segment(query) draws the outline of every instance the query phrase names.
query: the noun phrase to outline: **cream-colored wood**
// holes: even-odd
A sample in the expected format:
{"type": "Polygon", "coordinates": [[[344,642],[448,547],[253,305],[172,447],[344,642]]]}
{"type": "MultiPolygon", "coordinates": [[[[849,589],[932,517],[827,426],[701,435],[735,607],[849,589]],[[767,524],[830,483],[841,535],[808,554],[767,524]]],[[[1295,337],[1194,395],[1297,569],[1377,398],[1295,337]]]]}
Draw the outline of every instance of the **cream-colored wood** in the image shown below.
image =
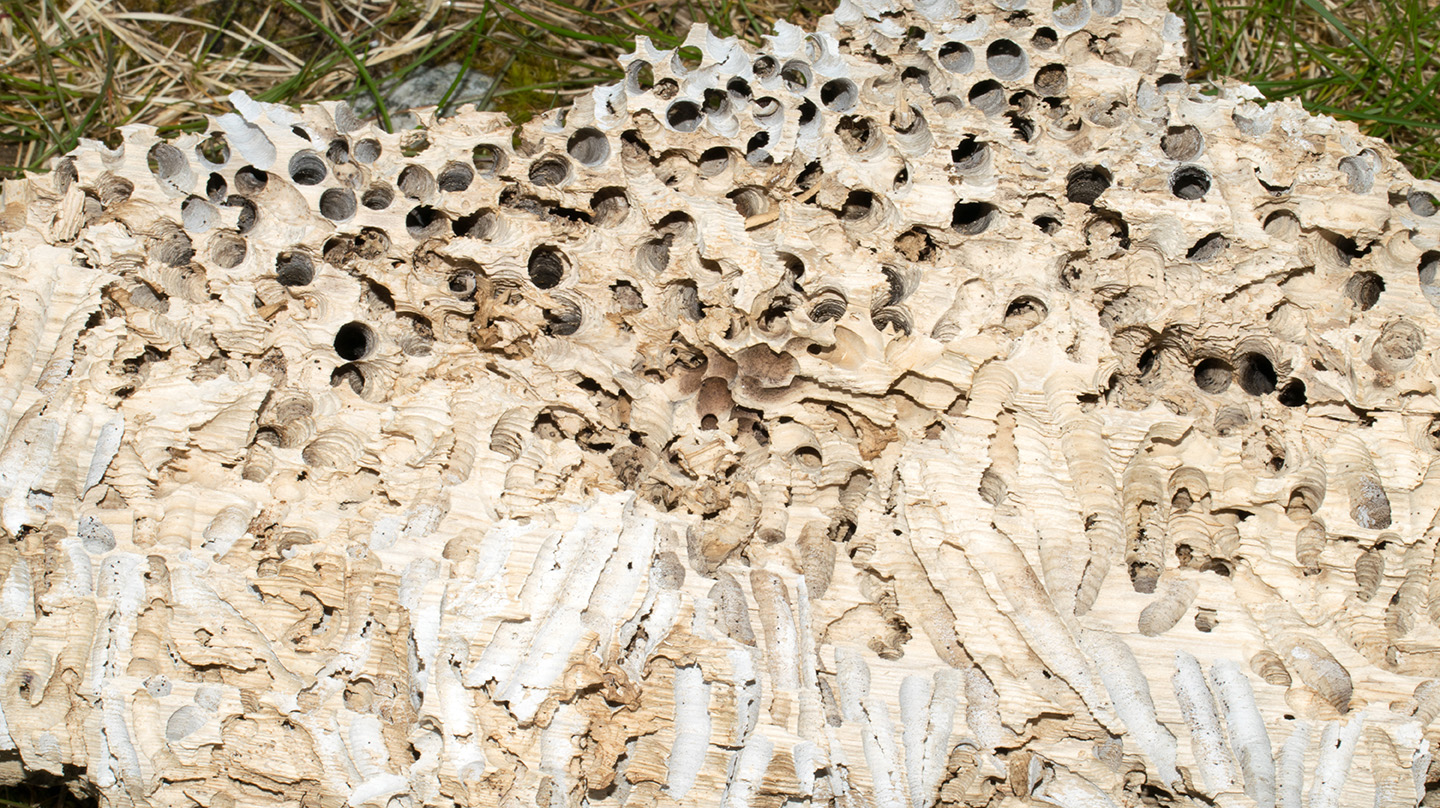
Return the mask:
{"type": "Polygon", "coordinates": [[[1410,806],[1425,796],[1440,698],[1440,464],[1437,460],[1440,185],[1413,180],[1382,143],[1236,84],[1207,95],[1182,80],[1183,25],[1155,0],[845,2],[812,33],[782,24],[760,53],[694,28],[698,67],[641,40],[624,79],[517,129],[499,115],[471,112],[391,135],[333,103],[293,110],[240,98],[206,133],[165,140],[137,125],[117,151],[86,142],[48,174],[5,183],[0,211],[0,755],[5,779],[40,771],[84,781],[113,806],[1140,806],[1410,806]]]}

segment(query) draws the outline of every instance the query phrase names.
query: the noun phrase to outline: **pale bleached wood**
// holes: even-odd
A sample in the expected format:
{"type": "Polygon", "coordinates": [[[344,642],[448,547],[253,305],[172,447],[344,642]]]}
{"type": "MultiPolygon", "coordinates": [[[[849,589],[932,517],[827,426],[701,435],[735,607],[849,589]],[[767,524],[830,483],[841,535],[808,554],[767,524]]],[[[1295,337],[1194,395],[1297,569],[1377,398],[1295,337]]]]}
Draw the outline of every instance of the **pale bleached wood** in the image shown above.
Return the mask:
{"type": "Polygon", "coordinates": [[[1182,81],[1183,26],[1156,1],[844,3],[811,34],[782,23],[761,54],[694,28],[698,68],[642,40],[625,78],[516,130],[500,115],[471,112],[388,135],[335,103],[290,110],[240,98],[212,127],[229,157],[210,166],[197,148],[210,133],[167,140],[134,126],[116,152],[88,142],[47,175],[6,182],[0,213],[0,683],[0,778],[43,772],[76,779],[116,806],[865,806],[1414,805],[1426,796],[1440,691],[1436,331],[1440,321],[1438,185],[1412,179],[1382,143],[1236,84],[1208,96],[1182,81]]]}

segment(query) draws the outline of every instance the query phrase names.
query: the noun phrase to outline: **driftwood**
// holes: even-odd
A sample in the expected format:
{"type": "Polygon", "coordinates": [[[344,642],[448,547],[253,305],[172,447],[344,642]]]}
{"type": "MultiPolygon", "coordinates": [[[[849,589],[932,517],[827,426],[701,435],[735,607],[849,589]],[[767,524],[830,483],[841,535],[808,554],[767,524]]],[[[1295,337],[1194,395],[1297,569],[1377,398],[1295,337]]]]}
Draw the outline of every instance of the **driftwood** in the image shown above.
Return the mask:
{"type": "Polygon", "coordinates": [[[693,29],[698,66],[640,42],[625,79],[523,128],[476,111],[392,136],[334,103],[294,110],[237,99],[207,134],[167,140],[134,126],[116,151],[88,142],[45,175],[5,183],[0,222],[0,621],[0,778],[45,772],[85,782],[111,806],[505,806],[1414,805],[1428,793],[1440,674],[1439,231],[1434,183],[1415,182],[1381,143],[1238,85],[1205,96],[1181,79],[1182,25],[1156,1],[1002,2],[848,0],[812,34],[781,24],[761,54],[693,29]]]}

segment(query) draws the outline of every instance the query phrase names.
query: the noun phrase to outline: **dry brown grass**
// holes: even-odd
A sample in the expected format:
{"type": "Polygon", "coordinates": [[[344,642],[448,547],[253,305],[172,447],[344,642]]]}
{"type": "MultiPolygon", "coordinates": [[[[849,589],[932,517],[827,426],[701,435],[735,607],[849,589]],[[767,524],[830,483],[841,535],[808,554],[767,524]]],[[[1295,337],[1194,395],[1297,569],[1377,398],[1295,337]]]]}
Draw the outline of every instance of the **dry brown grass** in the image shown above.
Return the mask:
{"type": "MultiPolygon", "coordinates": [[[[70,149],[79,137],[114,138],[120,125],[145,122],[167,131],[203,128],[205,115],[229,110],[226,95],[240,89],[261,100],[293,103],[366,94],[366,76],[379,83],[422,64],[461,61],[501,80],[487,103],[519,119],[566,101],[567,96],[617,76],[613,60],[641,33],[673,46],[693,22],[705,22],[722,32],[757,41],[780,18],[806,25],[833,6],[835,0],[574,0],[575,5],[554,0],[78,0],[3,0],[0,33],[0,169],[43,168],[53,155],[70,149]]],[[[1173,0],[1172,8],[1191,23],[1192,79],[1234,76],[1249,79],[1274,98],[1298,93],[1314,111],[1356,118],[1372,133],[1389,139],[1418,175],[1431,176],[1440,162],[1440,68],[1435,31],[1440,30],[1440,0],[1257,0],[1243,4],[1200,0],[1173,0]]]]}
{"type": "Polygon", "coordinates": [[[237,0],[87,0],[66,4],[51,0],[9,0],[0,21],[0,129],[0,167],[40,169],[54,155],[74,146],[78,137],[114,138],[119,126],[142,122],[169,131],[204,127],[204,115],[230,110],[225,96],[238,89],[263,100],[289,103],[355,96],[366,91],[362,71],[380,82],[421,64],[467,59],[475,70],[502,77],[493,105],[518,117],[553,104],[595,82],[614,78],[614,60],[640,32],[663,41],[698,20],[755,42],[779,17],[805,23],[829,8],[828,0],[710,0],[678,2],[590,0],[579,7],[540,0],[237,0]]]}

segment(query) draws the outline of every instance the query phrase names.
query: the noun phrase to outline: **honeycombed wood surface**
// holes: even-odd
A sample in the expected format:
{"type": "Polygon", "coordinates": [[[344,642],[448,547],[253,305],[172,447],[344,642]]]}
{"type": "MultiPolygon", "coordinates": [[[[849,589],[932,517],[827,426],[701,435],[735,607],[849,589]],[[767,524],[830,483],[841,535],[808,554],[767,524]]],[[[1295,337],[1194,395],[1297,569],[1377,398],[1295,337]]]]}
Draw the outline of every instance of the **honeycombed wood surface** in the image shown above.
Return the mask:
{"type": "Polygon", "coordinates": [[[1440,185],[1413,180],[1381,143],[1236,84],[1207,96],[1181,79],[1182,25],[1156,1],[849,1],[810,33],[782,24],[759,52],[695,28],[698,66],[641,40],[624,79],[523,127],[477,111],[389,135],[335,103],[291,110],[238,97],[207,133],[165,141],[136,125],[116,151],[88,142],[45,175],[4,182],[0,219],[0,778],[44,772],[87,781],[109,806],[1163,806],[1415,806],[1427,795],[1440,692],[1439,424],[1440,185]]]}

